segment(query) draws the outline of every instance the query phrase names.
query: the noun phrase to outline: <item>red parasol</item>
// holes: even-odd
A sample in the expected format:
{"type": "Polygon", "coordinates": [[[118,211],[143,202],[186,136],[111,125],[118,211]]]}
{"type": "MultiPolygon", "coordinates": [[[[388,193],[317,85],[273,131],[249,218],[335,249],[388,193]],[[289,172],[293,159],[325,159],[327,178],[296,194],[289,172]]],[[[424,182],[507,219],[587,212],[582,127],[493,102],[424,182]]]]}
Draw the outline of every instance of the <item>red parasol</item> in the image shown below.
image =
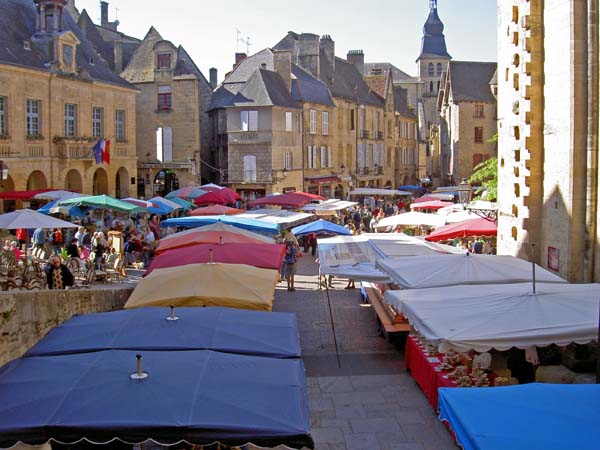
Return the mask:
{"type": "Polygon", "coordinates": [[[208,206],[200,208],[194,210],[189,213],[190,216],[197,216],[220,215],[233,215],[245,212],[244,210],[233,208],[227,206],[217,205],[211,205],[213,206],[208,206]]]}
{"type": "Polygon", "coordinates": [[[437,228],[436,230],[425,238],[428,241],[433,241],[435,242],[457,238],[480,236],[484,236],[489,237],[497,235],[497,226],[495,222],[482,218],[479,219],[469,220],[452,224],[437,228]]]}

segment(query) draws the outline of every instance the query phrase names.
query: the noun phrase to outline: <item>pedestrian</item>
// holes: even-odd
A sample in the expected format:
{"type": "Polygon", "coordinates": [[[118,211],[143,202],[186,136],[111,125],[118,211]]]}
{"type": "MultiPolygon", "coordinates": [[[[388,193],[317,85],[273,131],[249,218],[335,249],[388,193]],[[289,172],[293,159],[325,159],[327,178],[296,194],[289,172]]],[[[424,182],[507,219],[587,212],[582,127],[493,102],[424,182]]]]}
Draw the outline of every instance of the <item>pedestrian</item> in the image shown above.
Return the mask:
{"type": "Polygon", "coordinates": [[[308,236],[308,240],[311,250],[311,255],[314,257],[316,253],[317,247],[317,237],[316,233],[310,233],[308,236]]]}
{"type": "Polygon", "coordinates": [[[41,250],[45,252],[46,250],[46,233],[44,229],[40,228],[36,228],[33,235],[32,240],[34,247],[41,250]]]}
{"type": "Polygon", "coordinates": [[[292,241],[286,241],[286,252],[284,258],[284,277],[286,278],[288,291],[295,291],[294,284],[294,278],[296,271],[296,266],[298,254],[297,248],[292,241]]]}
{"type": "Polygon", "coordinates": [[[22,228],[20,228],[16,230],[16,238],[18,243],[19,249],[23,250],[27,242],[27,230],[22,228]]]}
{"type": "Polygon", "coordinates": [[[73,286],[74,278],[69,269],[63,264],[62,264],[59,256],[55,255],[50,259],[50,263],[46,269],[46,273],[48,288],[57,290],[61,289],[65,289],[68,287],[73,286]]]}

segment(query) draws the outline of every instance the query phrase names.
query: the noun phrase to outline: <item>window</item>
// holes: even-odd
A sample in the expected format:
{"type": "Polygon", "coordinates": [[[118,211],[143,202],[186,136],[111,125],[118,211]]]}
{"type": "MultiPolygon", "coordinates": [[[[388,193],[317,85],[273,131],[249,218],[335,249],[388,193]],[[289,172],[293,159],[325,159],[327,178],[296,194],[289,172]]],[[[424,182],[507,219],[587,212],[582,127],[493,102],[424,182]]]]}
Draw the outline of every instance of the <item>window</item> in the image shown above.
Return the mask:
{"type": "Polygon", "coordinates": [[[326,168],[331,167],[331,147],[328,147],[322,146],[320,150],[321,150],[321,168],[326,168]]]}
{"type": "Polygon", "coordinates": [[[247,155],[243,157],[244,173],[244,182],[257,182],[256,163],[256,155],[247,155]]]}
{"type": "Polygon", "coordinates": [[[344,121],[344,112],[342,109],[338,109],[338,129],[341,130],[343,129],[344,121]]]}
{"type": "Polygon", "coordinates": [[[258,131],[258,111],[241,111],[241,131],[258,131]]]}
{"type": "Polygon", "coordinates": [[[380,114],[381,113],[377,112],[375,114],[375,132],[378,133],[379,133],[380,129],[380,114]]]}
{"type": "Polygon", "coordinates": [[[115,112],[115,138],[118,140],[125,140],[125,111],[117,109],[115,112]]]}
{"type": "Polygon", "coordinates": [[[29,136],[40,136],[40,100],[32,100],[28,99],[26,102],[26,134],[29,136]]]}
{"type": "Polygon", "coordinates": [[[474,142],[477,143],[483,143],[483,127],[475,127],[474,130],[474,142]]]}
{"type": "Polygon", "coordinates": [[[100,107],[92,107],[92,126],[93,136],[97,138],[102,138],[104,135],[104,125],[103,121],[104,117],[104,108],[100,107]]]}
{"type": "Polygon", "coordinates": [[[355,113],[354,109],[352,109],[350,110],[349,121],[349,129],[352,131],[356,130],[355,129],[355,113]]]}
{"type": "Polygon", "coordinates": [[[365,111],[364,109],[360,109],[359,112],[359,130],[365,130],[365,111]]]}
{"type": "Polygon", "coordinates": [[[359,169],[366,167],[365,162],[365,144],[358,143],[358,147],[357,162],[359,169]]]}
{"type": "Polygon", "coordinates": [[[489,159],[489,154],[473,154],[472,168],[473,167],[474,168],[481,163],[489,159]]]}
{"type": "Polygon", "coordinates": [[[381,164],[379,162],[380,157],[379,154],[379,148],[378,144],[374,144],[373,147],[373,164],[377,164],[377,165],[381,164]]]}
{"type": "Polygon", "coordinates": [[[308,146],[307,149],[307,168],[312,169],[316,168],[317,166],[317,147],[315,146],[308,146]]]}
{"type": "Polygon", "coordinates": [[[485,117],[484,116],[484,105],[482,104],[475,104],[474,107],[474,117],[481,118],[485,117]]]}
{"type": "Polygon", "coordinates": [[[77,133],[77,105],[73,104],[65,104],[64,117],[64,133],[66,137],[74,137],[77,133]]]}
{"type": "Polygon", "coordinates": [[[293,169],[293,153],[291,152],[285,152],[284,155],[284,168],[289,171],[293,169]]]}
{"type": "Polygon", "coordinates": [[[285,113],[286,125],[286,132],[290,132],[293,131],[293,121],[292,123],[293,117],[293,113],[291,112],[287,112],[285,113]]]}
{"type": "Polygon", "coordinates": [[[8,135],[7,116],[7,101],[6,97],[1,97],[0,95],[0,137],[8,135]]]}
{"type": "Polygon", "coordinates": [[[322,112],[322,134],[324,135],[328,135],[328,112],[322,112]]]}
{"type": "Polygon", "coordinates": [[[167,85],[158,86],[158,111],[170,111],[172,108],[172,93],[171,86],[167,85]]]}
{"type": "Polygon", "coordinates": [[[429,77],[433,77],[434,75],[434,67],[433,63],[429,63],[428,66],[428,75],[429,77]]]}
{"type": "Polygon", "coordinates": [[[161,52],[157,54],[157,69],[171,69],[171,53],[169,52],[161,52]]]}
{"type": "Polygon", "coordinates": [[[443,68],[441,63],[438,63],[437,66],[437,76],[441,76],[442,74],[442,72],[443,68]]]}
{"type": "Polygon", "coordinates": [[[172,162],[172,128],[158,128],[156,134],[156,157],[158,161],[163,162],[172,162]]]}
{"type": "Polygon", "coordinates": [[[430,93],[433,93],[434,91],[434,85],[432,81],[430,83],[430,93]]]}
{"type": "Polygon", "coordinates": [[[62,48],[63,64],[68,67],[72,67],[74,51],[73,46],[69,45],[63,44],[62,48]]]}
{"type": "Polygon", "coordinates": [[[310,110],[310,134],[316,134],[316,127],[317,115],[317,111],[315,110],[310,110]]]}

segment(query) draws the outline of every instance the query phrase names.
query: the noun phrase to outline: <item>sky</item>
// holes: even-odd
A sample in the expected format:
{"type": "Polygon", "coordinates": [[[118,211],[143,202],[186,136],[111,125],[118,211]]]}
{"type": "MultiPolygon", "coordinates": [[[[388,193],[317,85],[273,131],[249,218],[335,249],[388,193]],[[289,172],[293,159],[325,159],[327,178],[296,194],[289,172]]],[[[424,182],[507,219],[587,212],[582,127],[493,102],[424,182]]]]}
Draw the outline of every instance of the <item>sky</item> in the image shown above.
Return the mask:
{"type": "MultiPolygon", "coordinates": [[[[225,1],[171,0],[167,2],[160,0],[107,0],[109,4],[109,20],[114,21],[116,16],[120,22],[119,31],[141,39],[153,25],[163,38],[178,46],[182,44],[207,79],[211,67],[217,67],[219,83],[232,67],[236,51],[246,52],[247,46],[240,39],[250,38],[250,54],[275,45],[290,31],[314,33],[320,35],[329,34],[335,42],[336,56],[345,58],[348,50],[364,50],[366,62],[390,62],[411,75],[417,75],[416,59],[420,51],[422,28],[429,12],[429,0],[301,0],[294,2],[267,0],[231,0],[225,1]]],[[[485,61],[496,61],[496,0],[438,0],[438,12],[444,24],[447,47],[454,60],[485,61]]],[[[74,0],[79,11],[85,8],[95,24],[100,22],[100,0],[74,0]]]]}

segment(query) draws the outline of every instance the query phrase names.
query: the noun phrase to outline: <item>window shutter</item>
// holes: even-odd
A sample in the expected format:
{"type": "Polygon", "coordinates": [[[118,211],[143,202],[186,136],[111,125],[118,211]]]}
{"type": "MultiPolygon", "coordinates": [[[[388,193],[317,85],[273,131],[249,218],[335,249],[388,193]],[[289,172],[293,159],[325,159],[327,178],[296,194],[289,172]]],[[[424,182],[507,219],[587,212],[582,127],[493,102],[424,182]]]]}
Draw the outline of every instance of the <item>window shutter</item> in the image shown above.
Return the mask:
{"type": "Polygon", "coordinates": [[[248,155],[243,157],[244,171],[244,181],[249,182],[256,182],[256,156],[252,155],[248,155]]]}
{"type": "Polygon", "coordinates": [[[310,132],[311,134],[315,134],[316,132],[316,118],[317,114],[316,110],[310,110],[310,132]]]}
{"type": "Polygon", "coordinates": [[[313,168],[313,159],[312,148],[313,147],[309,146],[307,148],[307,164],[308,168],[313,168]]]}
{"type": "Polygon", "coordinates": [[[249,111],[249,131],[257,131],[258,129],[258,111],[249,111]]]}
{"type": "Polygon", "coordinates": [[[364,168],[365,166],[365,151],[364,144],[358,144],[358,162],[359,168],[364,168]]]}
{"type": "Polygon", "coordinates": [[[172,162],[172,128],[163,128],[163,162],[172,162]]]}
{"type": "Polygon", "coordinates": [[[332,167],[332,154],[331,147],[327,147],[327,159],[328,163],[327,167],[332,167]]]}
{"type": "Polygon", "coordinates": [[[247,111],[242,111],[240,112],[241,124],[241,131],[248,131],[249,129],[249,112],[247,111]]]}
{"type": "Polygon", "coordinates": [[[158,161],[163,162],[163,129],[159,127],[156,131],[156,157],[158,161]]]}
{"type": "Polygon", "coordinates": [[[286,131],[288,132],[293,131],[292,128],[292,112],[286,112],[286,131]]]}
{"type": "Polygon", "coordinates": [[[322,146],[320,150],[320,155],[321,159],[320,163],[322,169],[323,168],[327,167],[327,148],[323,146],[322,146]]]}
{"type": "Polygon", "coordinates": [[[323,112],[322,115],[322,134],[324,135],[328,135],[328,112],[323,112]]]}

